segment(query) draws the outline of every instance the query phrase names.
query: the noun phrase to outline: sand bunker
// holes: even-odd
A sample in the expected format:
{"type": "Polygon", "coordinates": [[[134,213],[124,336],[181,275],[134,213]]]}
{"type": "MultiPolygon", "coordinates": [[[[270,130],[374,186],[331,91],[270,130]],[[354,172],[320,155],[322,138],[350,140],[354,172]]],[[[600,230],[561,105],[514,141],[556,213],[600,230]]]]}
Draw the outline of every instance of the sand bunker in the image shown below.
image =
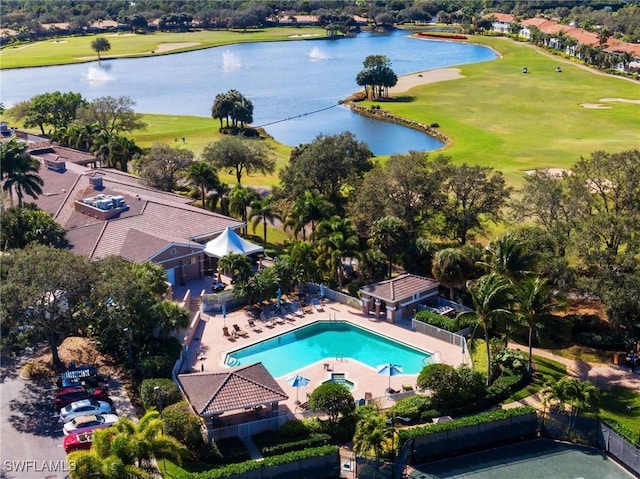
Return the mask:
{"type": "MultiPolygon", "coordinates": [[[[623,103],[640,104],[640,100],[636,99],[614,98],[602,98],[598,101],[607,103],[608,102],[618,102],[623,103]]],[[[580,105],[585,108],[605,109],[609,109],[612,107],[599,103],[584,103],[580,105]]]]}
{"type": "Polygon", "coordinates": [[[592,109],[610,109],[611,107],[603,104],[595,103],[583,103],[579,105],[583,107],[583,108],[592,109]]]}
{"type": "Polygon", "coordinates": [[[289,38],[295,38],[312,37],[319,36],[319,34],[311,34],[307,33],[309,34],[294,34],[289,36],[289,38]]]}
{"type": "Polygon", "coordinates": [[[533,170],[525,170],[524,172],[528,175],[532,175],[539,171],[548,173],[550,176],[555,177],[561,177],[564,172],[568,172],[569,170],[564,169],[560,168],[545,168],[547,169],[533,170]]]}
{"type": "Polygon", "coordinates": [[[170,51],[182,48],[186,48],[200,45],[200,42],[185,42],[183,43],[164,43],[159,45],[155,51],[157,53],[161,53],[170,51]]]}
{"type": "Polygon", "coordinates": [[[390,94],[395,94],[405,92],[416,86],[443,81],[465,78],[460,73],[461,70],[457,68],[445,68],[441,69],[419,72],[399,77],[396,86],[389,89],[390,94]]]}

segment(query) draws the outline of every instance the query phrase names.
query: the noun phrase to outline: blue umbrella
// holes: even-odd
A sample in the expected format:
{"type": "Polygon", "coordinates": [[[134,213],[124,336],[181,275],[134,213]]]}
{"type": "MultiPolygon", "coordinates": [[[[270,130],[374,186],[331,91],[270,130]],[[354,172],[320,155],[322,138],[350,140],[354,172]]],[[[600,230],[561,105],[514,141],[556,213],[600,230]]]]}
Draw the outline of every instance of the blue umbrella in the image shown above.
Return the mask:
{"type": "Polygon", "coordinates": [[[296,375],[290,377],[284,380],[285,382],[295,388],[296,388],[296,399],[295,404],[300,404],[300,401],[298,399],[298,391],[300,387],[304,387],[308,385],[310,381],[309,379],[302,376],[296,374],[296,375]]]}
{"type": "Polygon", "coordinates": [[[398,375],[403,373],[402,366],[389,363],[385,363],[387,364],[380,365],[376,368],[378,374],[383,375],[389,377],[389,389],[390,387],[390,378],[393,376],[398,375]]]}
{"type": "Polygon", "coordinates": [[[222,307],[222,315],[224,323],[225,327],[226,325],[226,319],[227,311],[226,304],[223,304],[222,307]]]}
{"type": "Polygon", "coordinates": [[[319,293],[321,298],[323,298],[325,295],[325,290],[324,285],[322,282],[320,285],[320,289],[319,293]]]}
{"type": "Polygon", "coordinates": [[[278,310],[280,309],[281,305],[281,299],[282,291],[280,287],[279,287],[277,291],[277,306],[276,306],[278,310]]]}

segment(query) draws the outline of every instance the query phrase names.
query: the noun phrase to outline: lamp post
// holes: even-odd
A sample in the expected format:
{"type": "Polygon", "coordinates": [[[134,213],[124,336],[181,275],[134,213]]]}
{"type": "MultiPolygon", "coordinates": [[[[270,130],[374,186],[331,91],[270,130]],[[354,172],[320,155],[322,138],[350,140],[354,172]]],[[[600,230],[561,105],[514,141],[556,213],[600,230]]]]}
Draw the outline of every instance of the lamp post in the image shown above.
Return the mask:
{"type": "Polygon", "coordinates": [[[396,421],[400,421],[406,424],[409,424],[411,420],[410,418],[399,416],[395,416],[387,420],[386,424],[392,428],[392,472],[391,479],[395,479],[396,454],[395,426],[396,421]]]}
{"type": "Polygon", "coordinates": [[[123,332],[128,333],[129,337],[128,344],[128,358],[130,370],[132,375],[133,375],[133,371],[134,367],[133,362],[133,351],[132,347],[133,339],[133,331],[131,328],[127,327],[123,329],[123,332]]]}
{"type": "MultiPolygon", "coordinates": [[[[160,386],[154,386],[154,394],[162,423],[162,433],[164,436],[164,431],[163,408],[163,394],[160,386]]],[[[164,454],[163,457],[163,472],[166,476],[166,464],[164,454]]]]}

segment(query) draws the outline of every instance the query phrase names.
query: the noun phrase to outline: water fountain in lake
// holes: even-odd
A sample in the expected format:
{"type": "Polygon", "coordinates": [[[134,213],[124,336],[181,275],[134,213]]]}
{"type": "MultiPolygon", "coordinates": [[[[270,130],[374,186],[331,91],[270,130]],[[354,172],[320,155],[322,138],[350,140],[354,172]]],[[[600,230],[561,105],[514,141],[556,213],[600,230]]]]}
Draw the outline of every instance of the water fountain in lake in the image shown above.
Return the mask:
{"type": "Polygon", "coordinates": [[[114,78],[107,72],[108,68],[104,68],[98,65],[90,65],[86,74],[86,79],[91,83],[100,83],[110,81],[114,78]]]}
{"type": "Polygon", "coordinates": [[[227,50],[222,53],[222,65],[223,69],[228,70],[240,69],[242,66],[241,62],[237,55],[228,50],[227,50]]]}
{"type": "Polygon", "coordinates": [[[319,48],[317,47],[313,47],[310,51],[308,55],[309,58],[313,61],[326,60],[330,57],[319,48]]]}

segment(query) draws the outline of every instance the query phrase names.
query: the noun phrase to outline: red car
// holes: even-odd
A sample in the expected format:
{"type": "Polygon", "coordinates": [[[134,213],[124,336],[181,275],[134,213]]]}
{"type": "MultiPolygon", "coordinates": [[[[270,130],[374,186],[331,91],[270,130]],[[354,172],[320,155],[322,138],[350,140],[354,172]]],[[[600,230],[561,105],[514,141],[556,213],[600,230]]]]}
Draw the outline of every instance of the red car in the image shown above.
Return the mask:
{"type": "Polygon", "coordinates": [[[87,433],[81,433],[69,435],[64,437],[63,443],[63,447],[66,453],[68,453],[79,450],[90,450],[92,443],[92,431],[87,433]]]}
{"type": "Polygon", "coordinates": [[[85,399],[94,399],[100,401],[105,401],[111,403],[111,401],[107,393],[104,389],[81,386],[74,386],[72,387],[57,389],[54,401],[55,410],[58,410],[74,402],[85,399]]]}

